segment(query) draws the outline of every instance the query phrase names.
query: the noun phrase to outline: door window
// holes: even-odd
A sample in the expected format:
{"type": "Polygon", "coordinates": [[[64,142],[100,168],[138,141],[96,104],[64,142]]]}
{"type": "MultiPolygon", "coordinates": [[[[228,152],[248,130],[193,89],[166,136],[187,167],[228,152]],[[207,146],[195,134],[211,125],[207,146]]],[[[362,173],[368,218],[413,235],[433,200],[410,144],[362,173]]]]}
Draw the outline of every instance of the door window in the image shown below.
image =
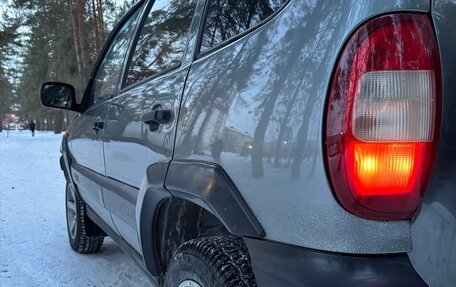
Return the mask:
{"type": "Polygon", "coordinates": [[[92,103],[95,104],[110,98],[115,95],[120,75],[121,75],[123,65],[129,45],[129,43],[133,35],[139,16],[141,9],[137,9],[123,25],[118,31],[112,40],[109,47],[106,52],[104,57],[100,64],[94,77],[91,92],[92,103]]]}
{"type": "Polygon", "coordinates": [[[133,56],[127,74],[125,85],[128,86],[141,80],[159,73],[179,66],[185,51],[187,45],[188,35],[196,6],[196,0],[156,0],[141,30],[133,56]]]}
{"type": "Polygon", "coordinates": [[[288,2],[288,0],[271,0],[249,1],[227,0],[210,0],[210,4],[208,9],[206,21],[204,28],[204,33],[200,51],[202,52],[211,48],[257,25],[270,16],[288,2]]]}

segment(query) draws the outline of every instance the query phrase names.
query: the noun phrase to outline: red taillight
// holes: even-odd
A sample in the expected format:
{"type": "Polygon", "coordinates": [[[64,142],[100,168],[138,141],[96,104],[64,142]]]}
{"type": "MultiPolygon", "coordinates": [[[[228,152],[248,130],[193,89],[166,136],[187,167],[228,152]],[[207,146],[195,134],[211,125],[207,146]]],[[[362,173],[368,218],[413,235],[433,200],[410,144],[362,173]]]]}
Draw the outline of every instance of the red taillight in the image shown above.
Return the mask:
{"type": "Polygon", "coordinates": [[[352,213],[365,218],[381,220],[395,220],[411,218],[419,206],[433,167],[437,145],[440,122],[440,62],[435,38],[429,18],[421,14],[392,14],[375,19],[362,26],[351,38],[340,58],[333,81],[328,107],[326,134],[327,156],[329,172],[336,195],[343,206],[352,213]]]}

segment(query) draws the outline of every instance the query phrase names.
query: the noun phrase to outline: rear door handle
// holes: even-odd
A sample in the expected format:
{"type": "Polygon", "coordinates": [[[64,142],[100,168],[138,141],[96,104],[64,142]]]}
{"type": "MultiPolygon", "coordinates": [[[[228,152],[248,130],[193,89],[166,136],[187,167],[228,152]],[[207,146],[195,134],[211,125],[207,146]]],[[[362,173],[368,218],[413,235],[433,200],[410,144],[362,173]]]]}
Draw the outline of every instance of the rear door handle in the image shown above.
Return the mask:
{"type": "Polygon", "coordinates": [[[141,115],[141,121],[149,125],[151,131],[153,132],[158,130],[159,126],[163,124],[167,124],[173,121],[174,118],[174,114],[173,110],[167,109],[161,109],[161,106],[157,106],[157,108],[145,113],[141,115]]]}

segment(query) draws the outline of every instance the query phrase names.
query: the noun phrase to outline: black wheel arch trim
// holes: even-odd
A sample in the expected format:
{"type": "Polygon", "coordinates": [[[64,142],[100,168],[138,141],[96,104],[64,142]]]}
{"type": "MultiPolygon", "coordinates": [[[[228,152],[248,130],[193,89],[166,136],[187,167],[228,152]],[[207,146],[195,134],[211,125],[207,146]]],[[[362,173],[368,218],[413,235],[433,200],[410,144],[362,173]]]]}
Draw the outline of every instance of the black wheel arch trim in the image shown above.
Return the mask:
{"type": "Polygon", "coordinates": [[[228,175],[221,166],[210,162],[187,160],[173,160],[170,165],[168,171],[165,184],[167,190],[175,197],[185,199],[194,203],[206,209],[219,219],[223,223],[230,233],[237,236],[264,237],[265,233],[261,225],[235,185],[228,175]]]}
{"type": "Polygon", "coordinates": [[[138,229],[143,256],[146,267],[153,276],[163,276],[163,269],[160,262],[160,257],[158,237],[158,224],[154,224],[159,220],[159,214],[162,203],[167,199],[174,197],[187,200],[209,211],[221,221],[231,234],[241,237],[247,236],[260,238],[266,236],[263,229],[234,184],[224,170],[218,165],[206,162],[174,160],[170,162],[161,162],[150,165],[147,170],[146,177],[142,184],[138,197],[137,215],[138,229]]]}
{"type": "Polygon", "coordinates": [[[165,189],[164,183],[166,178],[166,173],[170,162],[160,162],[150,165],[147,169],[146,178],[143,182],[139,192],[136,210],[139,237],[145,265],[148,271],[154,276],[159,277],[163,277],[163,269],[160,262],[159,244],[157,231],[159,226],[155,223],[158,221],[160,208],[165,199],[169,199],[172,195],[165,189]]]}

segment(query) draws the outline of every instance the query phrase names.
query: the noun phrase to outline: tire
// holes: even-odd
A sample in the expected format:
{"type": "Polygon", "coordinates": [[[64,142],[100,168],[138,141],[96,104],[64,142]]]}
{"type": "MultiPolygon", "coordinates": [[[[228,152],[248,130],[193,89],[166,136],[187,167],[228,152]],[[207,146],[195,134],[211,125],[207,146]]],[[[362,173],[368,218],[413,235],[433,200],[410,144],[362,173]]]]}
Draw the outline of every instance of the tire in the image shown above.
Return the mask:
{"type": "Polygon", "coordinates": [[[65,196],[66,202],[66,215],[68,236],[70,245],[73,250],[81,254],[93,253],[99,251],[103,243],[105,235],[101,228],[94,223],[86,214],[86,205],[80,198],[72,183],[67,183],[65,196]]]}
{"type": "Polygon", "coordinates": [[[242,239],[231,237],[210,237],[191,240],[184,243],[177,250],[169,265],[164,282],[164,287],[257,287],[256,281],[251,266],[250,259],[247,248],[242,239]]]}

